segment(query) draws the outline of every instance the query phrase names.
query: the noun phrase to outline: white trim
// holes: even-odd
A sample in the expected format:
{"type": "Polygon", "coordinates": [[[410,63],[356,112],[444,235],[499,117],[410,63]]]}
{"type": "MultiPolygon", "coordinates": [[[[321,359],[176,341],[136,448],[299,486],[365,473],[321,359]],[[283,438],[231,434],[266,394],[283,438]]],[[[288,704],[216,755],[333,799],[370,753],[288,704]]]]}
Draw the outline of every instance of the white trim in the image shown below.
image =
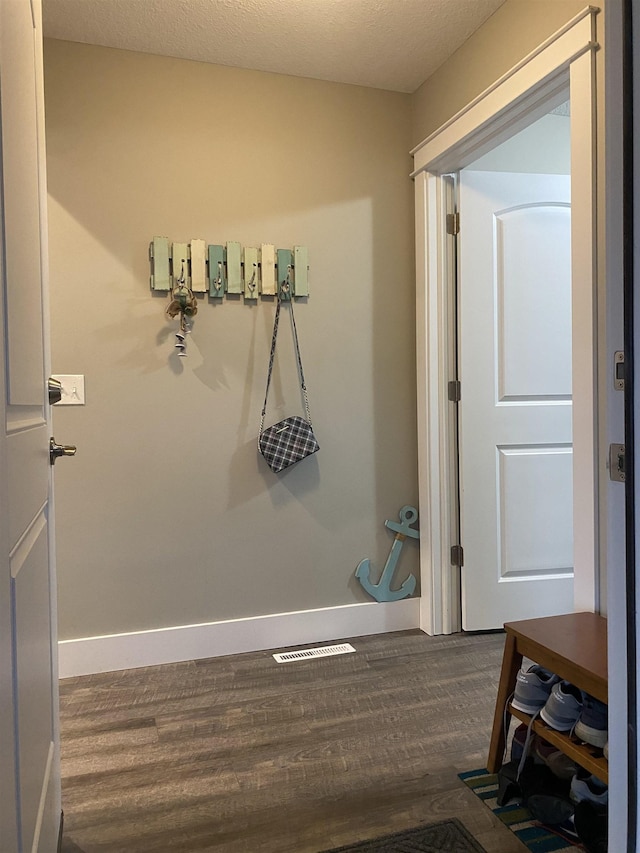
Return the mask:
{"type": "Polygon", "coordinates": [[[598,423],[597,364],[597,318],[598,314],[597,283],[596,113],[595,51],[588,51],[570,64],[571,134],[571,220],[572,332],[573,502],[574,524],[574,607],[576,612],[599,609],[598,568],[599,564],[598,423]]]}
{"type": "MultiPolygon", "coordinates": [[[[624,348],[623,316],[624,312],[624,186],[629,177],[623,173],[623,93],[625,88],[623,72],[624,38],[624,11],[620,2],[608,2],[605,7],[605,153],[599,151],[599,161],[604,162],[606,220],[599,242],[605,248],[598,258],[605,285],[600,291],[606,293],[606,363],[601,367],[607,392],[603,408],[604,444],[625,442],[624,395],[608,381],[614,352],[624,348]]],[[[608,625],[609,828],[608,850],[627,851],[628,804],[639,795],[637,784],[628,785],[628,731],[637,730],[637,721],[628,721],[627,696],[628,689],[627,608],[635,605],[627,597],[628,581],[625,569],[626,534],[624,484],[609,481],[607,472],[601,469],[603,506],[607,515],[607,528],[603,540],[603,560],[608,567],[607,575],[606,606],[608,625]]],[[[635,51],[640,44],[640,26],[634,14],[634,24],[636,28],[635,51]]],[[[636,97],[635,122],[640,116],[640,99],[634,83],[636,97]]],[[[638,340],[634,348],[636,360],[633,370],[638,375],[638,340]]],[[[636,199],[640,190],[639,175],[635,170],[636,199]]],[[[634,137],[638,146],[640,125],[636,124],[634,137]]],[[[640,76],[636,67],[636,81],[640,85],[640,76]]]]}
{"type": "Polygon", "coordinates": [[[159,629],[62,641],[59,645],[59,669],[61,678],[256,651],[282,648],[417,628],[419,624],[420,599],[416,597],[393,602],[355,604],[192,625],[176,626],[159,629]]]}
{"type": "Polygon", "coordinates": [[[443,174],[459,170],[560,103],[570,90],[572,106],[572,245],[578,249],[573,255],[574,316],[581,325],[573,344],[574,386],[574,526],[576,547],[576,603],[584,610],[595,610],[598,603],[596,578],[598,562],[596,327],[597,307],[595,141],[595,85],[594,54],[597,47],[595,28],[596,7],[587,8],[415,149],[415,173],[417,294],[417,368],[419,491],[423,533],[421,537],[421,628],[430,635],[460,630],[458,591],[450,563],[452,487],[450,474],[451,436],[447,388],[451,317],[445,229],[446,199],[443,174]]]}
{"type": "Polygon", "coordinates": [[[413,175],[422,170],[443,172],[461,168],[494,147],[507,127],[510,136],[532,122],[532,107],[542,102],[544,106],[540,116],[548,111],[548,101],[558,95],[558,105],[565,99],[562,90],[566,88],[566,77],[569,66],[577,57],[598,47],[595,37],[595,16],[599,10],[595,7],[588,7],[553,35],[421,143],[413,150],[415,169],[413,175]]]}
{"type": "Polygon", "coordinates": [[[451,491],[448,479],[448,461],[450,457],[449,407],[447,385],[440,377],[449,375],[448,353],[449,325],[448,297],[440,282],[445,280],[446,235],[443,224],[446,214],[447,194],[441,180],[423,171],[416,176],[416,208],[417,294],[416,327],[418,402],[418,458],[421,517],[421,529],[429,532],[420,538],[421,584],[431,593],[421,599],[421,629],[430,635],[449,634],[459,629],[459,621],[456,617],[458,606],[452,604],[452,596],[459,593],[452,588],[452,571],[450,561],[451,502],[448,498],[451,491]],[[436,250],[427,252],[427,233],[437,242],[436,250]]]}
{"type": "MultiPolygon", "coordinates": [[[[558,40],[560,36],[573,29],[577,23],[593,13],[599,11],[598,7],[589,6],[584,9],[530,53],[470,102],[465,107],[452,117],[433,133],[411,150],[410,154],[414,156],[433,139],[442,133],[442,131],[457,121],[461,116],[469,111],[494,91],[516,74],[549,46],[558,40]]],[[[579,46],[578,51],[583,49],[579,46]]]]}

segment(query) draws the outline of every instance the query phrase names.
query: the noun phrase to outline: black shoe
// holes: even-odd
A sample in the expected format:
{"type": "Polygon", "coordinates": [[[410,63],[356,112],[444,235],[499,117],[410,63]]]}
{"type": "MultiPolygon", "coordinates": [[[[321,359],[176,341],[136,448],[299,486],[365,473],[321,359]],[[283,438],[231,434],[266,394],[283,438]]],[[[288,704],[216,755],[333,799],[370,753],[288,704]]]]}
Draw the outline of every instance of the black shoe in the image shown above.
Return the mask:
{"type": "Polygon", "coordinates": [[[565,822],[573,815],[574,809],[569,797],[570,785],[569,781],[558,779],[546,765],[534,765],[524,768],[519,780],[523,803],[535,819],[544,824],[552,826],[565,822]]]}
{"type": "Polygon", "coordinates": [[[558,795],[550,793],[541,792],[541,793],[531,795],[526,802],[526,806],[534,819],[548,826],[552,826],[562,824],[570,819],[574,813],[574,808],[572,804],[568,799],[558,795]]]}
{"type": "MultiPolygon", "coordinates": [[[[497,774],[498,784],[497,805],[501,807],[505,805],[512,800],[522,801],[522,794],[517,776],[519,763],[519,760],[513,760],[502,765],[497,774]]],[[[526,760],[531,762],[531,759],[526,760]]]]}
{"type": "Polygon", "coordinates": [[[588,801],[581,801],[575,805],[575,825],[579,838],[589,853],[607,853],[608,846],[608,810],[604,807],[595,806],[588,801]]]}

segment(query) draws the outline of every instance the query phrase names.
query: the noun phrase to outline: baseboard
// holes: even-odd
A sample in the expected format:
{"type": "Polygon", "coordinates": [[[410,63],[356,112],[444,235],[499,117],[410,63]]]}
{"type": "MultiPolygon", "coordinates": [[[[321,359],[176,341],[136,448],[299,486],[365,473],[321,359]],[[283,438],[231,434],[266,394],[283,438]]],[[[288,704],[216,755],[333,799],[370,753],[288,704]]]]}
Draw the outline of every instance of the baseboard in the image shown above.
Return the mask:
{"type": "Polygon", "coordinates": [[[394,602],[355,604],[301,611],[128,633],[59,641],[59,674],[62,678],[254,651],[285,648],[293,646],[417,628],[420,624],[420,598],[409,598],[394,602]]]}

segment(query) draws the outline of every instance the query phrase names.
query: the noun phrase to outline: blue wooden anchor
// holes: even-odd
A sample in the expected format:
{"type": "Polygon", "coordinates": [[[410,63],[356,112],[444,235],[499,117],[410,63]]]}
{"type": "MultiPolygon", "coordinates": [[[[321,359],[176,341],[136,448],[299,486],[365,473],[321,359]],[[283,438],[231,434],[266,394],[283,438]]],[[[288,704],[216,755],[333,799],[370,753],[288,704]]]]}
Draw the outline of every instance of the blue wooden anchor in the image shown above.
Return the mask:
{"type": "Polygon", "coordinates": [[[360,562],[356,570],[356,576],[366,591],[379,602],[388,601],[395,601],[409,596],[415,591],[416,579],[414,575],[409,576],[398,590],[391,590],[391,584],[396,565],[406,537],[419,538],[419,532],[409,526],[416,521],[418,516],[417,510],[411,506],[403,506],[399,514],[401,523],[397,523],[386,520],[385,525],[396,533],[390,553],[378,583],[374,585],[370,580],[370,559],[365,559],[360,562]]]}

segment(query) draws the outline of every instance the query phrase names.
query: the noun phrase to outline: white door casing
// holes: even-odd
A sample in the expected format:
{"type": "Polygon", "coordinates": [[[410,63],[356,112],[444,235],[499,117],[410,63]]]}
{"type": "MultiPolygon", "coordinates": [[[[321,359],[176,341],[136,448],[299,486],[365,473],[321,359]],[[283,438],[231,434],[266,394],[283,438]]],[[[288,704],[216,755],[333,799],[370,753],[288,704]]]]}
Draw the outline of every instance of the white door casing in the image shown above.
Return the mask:
{"type": "Polygon", "coordinates": [[[50,415],[46,394],[48,367],[48,316],[46,296],[46,181],[45,176],[41,9],[38,0],[0,3],[0,84],[1,172],[0,195],[2,225],[0,260],[2,299],[0,394],[3,415],[0,431],[0,499],[2,506],[0,536],[2,579],[0,605],[2,644],[0,680],[2,688],[2,792],[1,850],[5,853],[48,852],[56,850],[60,819],[60,798],[55,581],[52,562],[51,475],[48,454],[50,415]]]}
{"type": "Polygon", "coordinates": [[[581,611],[597,609],[598,548],[596,350],[596,252],[595,65],[597,8],[588,7],[413,151],[416,205],[418,454],[421,524],[421,628],[430,635],[461,630],[457,575],[450,560],[451,532],[453,528],[450,469],[454,451],[451,426],[453,404],[448,399],[448,381],[453,377],[449,343],[456,330],[450,306],[448,259],[450,239],[446,234],[447,199],[446,175],[460,170],[571,97],[572,248],[572,280],[579,283],[572,294],[573,430],[574,608],[581,611]]]}
{"type": "Polygon", "coordinates": [[[459,298],[461,403],[459,417],[461,538],[465,556],[462,572],[462,617],[464,630],[498,629],[507,621],[571,612],[573,608],[571,273],[570,177],[566,176],[462,170],[459,179],[460,218],[464,225],[459,234],[460,264],[459,298]]]}

